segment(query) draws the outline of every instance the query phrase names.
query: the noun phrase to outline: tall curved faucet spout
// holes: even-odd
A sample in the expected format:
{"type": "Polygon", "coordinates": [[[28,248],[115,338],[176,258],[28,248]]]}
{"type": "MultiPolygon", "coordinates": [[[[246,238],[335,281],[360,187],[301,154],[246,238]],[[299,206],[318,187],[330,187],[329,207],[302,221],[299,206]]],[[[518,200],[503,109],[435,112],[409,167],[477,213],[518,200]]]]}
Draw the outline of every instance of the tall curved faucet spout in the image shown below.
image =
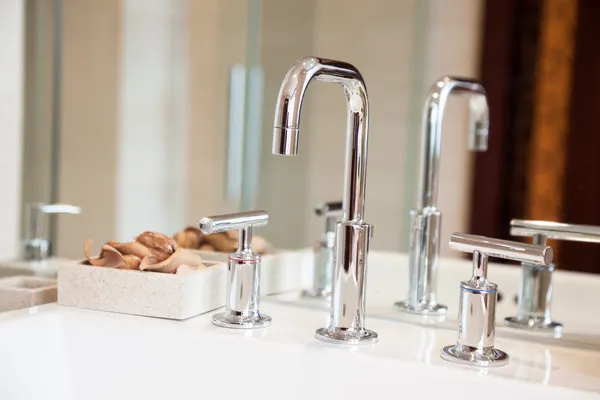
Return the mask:
{"type": "Polygon", "coordinates": [[[365,311],[366,273],[369,245],[372,234],[372,226],[364,222],[366,178],[368,142],[368,100],[366,88],[363,78],[356,68],[348,63],[312,57],[306,57],[297,62],[289,71],[283,81],[277,101],[274,120],[273,153],[280,155],[297,155],[298,149],[300,114],[304,94],[309,84],[314,78],[321,81],[341,84],[346,95],[347,114],[345,178],[341,220],[336,227],[331,304],[330,326],[316,331],[316,338],[325,342],[350,344],[373,343],[378,340],[377,333],[364,328],[365,311]]]}
{"type": "Polygon", "coordinates": [[[437,206],[438,186],[442,125],[446,104],[450,96],[454,94],[461,94],[470,96],[470,120],[469,146],[472,151],[486,151],[488,142],[489,113],[485,90],[481,84],[475,81],[463,78],[443,77],[434,84],[428,94],[424,108],[421,132],[421,148],[420,183],[417,209],[437,206]]]}
{"type": "Polygon", "coordinates": [[[363,222],[365,197],[368,135],[368,100],[366,86],[360,73],[353,65],[343,62],[313,57],[305,57],[297,62],[287,73],[282,83],[279,93],[275,110],[273,142],[272,149],[273,154],[292,156],[297,155],[298,149],[301,108],[304,95],[309,84],[314,79],[325,82],[337,83],[342,85],[346,95],[347,105],[347,136],[345,177],[342,221],[363,222]]]}
{"type": "Polygon", "coordinates": [[[471,123],[469,139],[469,146],[472,150],[483,151],[487,150],[489,122],[489,112],[484,88],[476,81],[458,78],[445,77],[438,80],[432,87],[427,97],[423,114],[419,189],[416,209],[412,211],[409,254],[409,292],[406,300],[396,303],[402,310],[418,314],[441,316],[446,313],[447,307],[437,303],[435,294],[436,272],[440,252],[441,220],[441,213],[437,208],[440,155],[442,124],[447,101],[451,94],[466,94],[470,96],[470,111],[471,123]]]}

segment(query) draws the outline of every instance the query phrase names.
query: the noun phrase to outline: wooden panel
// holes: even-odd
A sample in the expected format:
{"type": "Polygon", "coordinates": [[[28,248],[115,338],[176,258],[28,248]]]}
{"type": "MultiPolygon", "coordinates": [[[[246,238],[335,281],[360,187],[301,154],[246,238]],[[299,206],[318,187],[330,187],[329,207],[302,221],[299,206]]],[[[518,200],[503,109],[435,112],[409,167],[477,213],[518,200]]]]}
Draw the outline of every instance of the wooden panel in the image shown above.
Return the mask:
{"type": "MultiPolygon", "coordinates": [[[[600,100],[597,95],[600,90],[600,53],[598,49],[598,37],[600,37],[600,2],[593,0],[580,0],[577,24],[575,59],[573,70],[573,79],[570,127],[565,186],[566,205],[565,222],[600,225],[600,156],[600,128],[597,119],[600,114],[600,100]]],[[[587,244],[563,242],[561,249],[561,263],[564,268],[582,271],[599,273],[600,246],[596,244],[587,244]]]]}

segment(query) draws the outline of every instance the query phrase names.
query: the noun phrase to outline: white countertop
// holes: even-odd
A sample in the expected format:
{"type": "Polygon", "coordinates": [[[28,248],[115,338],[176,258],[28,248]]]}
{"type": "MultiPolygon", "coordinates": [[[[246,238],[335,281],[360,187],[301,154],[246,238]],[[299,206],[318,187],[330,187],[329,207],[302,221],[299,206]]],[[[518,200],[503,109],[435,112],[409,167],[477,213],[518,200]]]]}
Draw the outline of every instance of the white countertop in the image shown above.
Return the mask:
{"type": "MultiPolygon", "coordinates": [[[[293,293],[263,298],[260,309],[273,318],[273,326],[261,331],[237,331],[212,326],[210,312],[183,322],[62,307],[55,304],[0,314],[0,400],[159,399],[242,398],[246,399],[405,398],[428,398],[461,399],[476,396],[482,399],[577,399],[600,398],[600,322],[595,311],[600,297],[600,277],[560,272],[555,274],[554,315],[565,324],[565,338],[560,340],[515,334],[504,328],[497,329],[496,346],[511,355],[509,366],[493,369],[470,369],[445,362],[438,356],[442,346],[455,343],[458,282],[468,277],[471,263],[464,260],[442,259],[438,277],[439,299],[450,306],[446,322],[434,325],[408,323],[391,305],[402,298],[406,283],[406,255],[372,251],[369,260],[369,276],[367,300],[367,327],[380,333],[380,343],[364,347],[331,346],[314,339],[314,331],[328,323],[327,305],[303,302],[293,293]]],[[[491,265],[490,274],[507,298],[497,306],[497,317],[514,313],[515,305],[510,300],[515,293],[520,273],[519,268],[491,265]]],[[[287,260],[293,268],[310,267],[310,251],[303,251],[287,260]]]]}
{"type": "Polygon", "coordinates": [[[284,303],[275,298],[264,298],[261,304],[261,310],[273,318],[273,326],[261,331],[237,331],[215,327],[210,322],[212,312],[182,322],[61,307],[55,304],[0,314],[0,400],[141,399],[205,399],[216,398],[275,399],[306,399],[413,398],[419,395],[425,398],[463,399],[475,396],[482,399],[585,399],[600,398],[600,351],[564,347],[498,338],[497,347],[511,354],[511,363],[506,367],[484,370],[473,370],[447,363],[438,357],[441,346],[455,342],[455,333],[451,330],[429,328],[396,321],[373,318],[367,319],[367,326],[380,334],[381,342],[365,347],[332,346],[315,340],[312,333],[327,322],[328,315],[322,311],[284,303]]]}

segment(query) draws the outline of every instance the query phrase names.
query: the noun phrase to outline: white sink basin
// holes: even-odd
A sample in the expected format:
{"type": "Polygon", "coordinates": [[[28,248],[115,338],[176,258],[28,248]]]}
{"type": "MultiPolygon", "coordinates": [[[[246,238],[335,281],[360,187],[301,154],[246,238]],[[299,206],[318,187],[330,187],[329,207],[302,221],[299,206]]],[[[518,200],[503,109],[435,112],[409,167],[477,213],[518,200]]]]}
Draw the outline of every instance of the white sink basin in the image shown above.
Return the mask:
{"type": "MultiPolygon", "coordinates": [[[[333,398],[354,399],[400,397],[459,399],[476,396],[491,399],[598,399],[600,392],[600,346],[594,343],[597,337],[597,321],[588,321],[595,299],[578,297],[579,290],[586,289],[586,293],[600,293],[600,279],[584,275],[558,272],[555,281],[555,317],[565,322],[565,338],[559,339],[510,333],[508,329],[499,329],[495,346],[511,355],[510,363],[502,368],[472,369],[445,362],[439,357],[440,349],[456,341],[456,317],[459,281],[470,277],[471,265],[467,260],[441,260],[438,284],[439,300],[450,307],[446,322],[426,325],[407,322],[391,304],[405,296],[407,276],[406,255],[373,252],[370,258],[367,303],[367,327],[378,332],[381,341],[375,345],[351,347],[330,345],[314,340],[314,331],[328,323],[327,304],[303,301],[294,293],[264,297],[260,309],[273,318],[273,325],[265,330],[241,331],[218,328],[210,324],[211,312],[182,322],[61,307],[53,304],[0,314],[0,342],[11,344],[0,348],[0,382],[0,399],[149,399],[248,398],[277,399],[333,398]]],[[[490,265],[490,279],[499,284],[506,298],[498,306],[498,321],[517,310],[512,301],[520,274],[519,268],[490,265]]],[[[294,270],[310,271],[311,252],[303,251],[284,259],[294,270]]],[[[303,284],[310,282],[310,274],[298,274],[303,284]]]]}
{"type": "Polygon", "coordinates": [[[363,347],[352,347],[328,345],[313,339],[314,330],[326,324],[327,316],[324,312],[277,302],[275,298],[266,298],[262,303],[262,310],[273,318],[273,325],[265,330],[253,331],[230,330],[211,326],[211,312],[185,321],[174,321],[61,307],[55,304],[0,315],[0,341],[11,345],[0,347],[0,398],[15,400],[41,398],[48,399],[187,399],[210,398],[278,399],[335,398],[352,399],[402,397],[457,399],[474,396],[491,399],[595,399],[600,391],[600,352],[565,348],[552,345],[527,343],[509,339],[498,339],[497,346],[511,355],[509,366],[493,369],[470,369],[445,362],[439,356],[440,347],[454,342],[455,336],[451,330],[429,328],[407,323],[371,318],[367,324],[380,334],[380,343],[363,347]]]}

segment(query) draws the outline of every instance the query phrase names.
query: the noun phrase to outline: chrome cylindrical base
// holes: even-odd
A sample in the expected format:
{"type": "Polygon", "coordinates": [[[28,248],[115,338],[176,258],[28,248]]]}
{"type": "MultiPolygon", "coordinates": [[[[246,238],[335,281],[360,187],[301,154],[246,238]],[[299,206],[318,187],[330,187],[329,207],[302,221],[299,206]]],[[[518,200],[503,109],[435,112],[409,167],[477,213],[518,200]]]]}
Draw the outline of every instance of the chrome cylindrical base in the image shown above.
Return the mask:
{"type": "Polygon", "coordinates": [[[372,231],[372,226],[367,224],[359,224],[351,222],[342,222],[337,225],[335,256],[336,262],[334,268],[331,303],[331,313],[329,327],[320,329],[315,333],[317,339],[332,343],[345,344],[364,344],[377,342],[377,334],[364,328],[365,310],[366,280],[366,273],[369,243],[372,231]]]}
{"type": "MultiPolygon", "coordinates": [[[[214,325],[221,327],[237,329],[254,329],[268,327],[271,323],[271,318],[259,312],[260,276],[260,268],[261,260],[260,256],[252,253],[238,253],[229,254],[229,261],[227,281],[226,306],[224,312],[213,315],[212,321],[214,325]]],[[[247,238],[252,239],[250,234],[247,238]]]]}
{"type": "Polygon", "coordinates": [[[451,345],[443,348],[440,354],[441,358],[447,361],[463,365],[481,367],[498,367],[507,365],[509,361],[509,357],[507,353],[493,347],[485,351],[478,350],[467,346],[451,345]]]}
{"type": "Polygon", "coordinates": [[[271,317],[258,312],[247,315],[231,311],[226,311],[224,312],[213,315],[212,319],[212,323],[220,327],[236,329],[258,329],[268,327],[271,323],[271,317]]]}
{"type": "Polygon", "coordinates": [[[399,310],[413,314],[438,316],[443,315],[447,312],[447,307],[436,302],[435,290],[436,276],[439,252],[439,240],[441,233],[441,213],[434,208],[428,207],[418,211],[411,210],[411,228],[409,258],[409,289],[407,299],[403,301],[395,303],[399,310]]]}
{"type": "Polygon", "coordinates": [[[512,328],[545,333],[548,333],[558,337],[562,335],[563,326],[562,324],[551,320],[549,321],[543,318],[532,316],[516,316],[505,318],[504,323],[505,326],[512,328]]]}
{"type": "Polygon", "coordinates": [[[563,327],[562,324],[552,320],[551,315],[551,301],[553,289],[552,281],[552,277],[555,267],[553,264],[546,266],[527,263],[522,263],[522,279],[518,299],[518,311],[516,316],[507,317],[504,321],[504,325],[511,328],[551,334],[557,337],[561,336],[563,327]]]}
{"type": "Polygon", "coordinates": [[[491,367],[507,365],[510,357],[504,352],[494,348],[495,334],[495,309],[497,297],[497,285],[487,280],[488,256],[475,249],[473,253],[473,275],[470,280],[461,282],[460,289],[457,344],[444,347],[441,351],[440,355],[444,360],[465,365],[481,367],[491,367]]]}
{"type": "Polygon", "coordinates": [[[339,344],[358,345],[373,344],[378,342],[378,335],[376,332],[366,329],[358,331],[354,330],[350,330],[343,328],[337,328],[331,327],[329,328],[322,328],[317,330],[315,334],[316,339],[326,342],[331,343],[339,344]]]}
{"type": "Polygon", "coordinates": [[[416,307],[410,304],[406,301],[400,301],[393,304],[400,310],[409,313],[414,314],[428,316],[426,315],[435,316],[444,316],[447,312],[447,306],[441,304],[435,303],[426,303],[417,305],[416,307]]]}
{"type": "Polygon", "coordinates": [[[334,255],[335,231],[327,232],[326,236],[316,245],[314,252],[313,284],[311,289],[302,292],[302,297],[312,299],[327,299],[331,297],[334,265],[333,263],[334,255]]]}

